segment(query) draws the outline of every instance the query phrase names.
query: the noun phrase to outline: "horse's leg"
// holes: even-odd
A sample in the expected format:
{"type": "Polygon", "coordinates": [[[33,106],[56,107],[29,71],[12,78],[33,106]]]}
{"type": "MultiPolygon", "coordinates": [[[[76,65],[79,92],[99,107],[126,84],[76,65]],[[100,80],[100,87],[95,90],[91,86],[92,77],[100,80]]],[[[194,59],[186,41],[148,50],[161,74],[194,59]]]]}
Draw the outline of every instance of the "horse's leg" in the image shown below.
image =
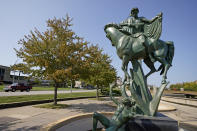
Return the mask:
{"type": "Polygon", "coordinates": [[[149,59],[151,58],[146,58],[145,60],[144,58],[144,63],[150,68],[150,72],[145,75],[146,80],[147,78],[147,77],[156,71],[155,66],[154,68],[154,63],[149,59]]]}
{"type": "Polygon", "coordinates": [[[162,84],[165,84],[166,82],[167,76],[167,72],[170,67],[170,65],[166,60],[165,58],[160,57],[156,57],[156,58],[160,63],[164,65],[164,72],[163,73],[162,84]]]}
{"type": "Polygon", "coordinates": [[[124,55],[122,61],[122,70],[123,70],[125,75],[124,82],[127,81],[129,81],[129,77],[130,79],[128,72],[127,73],[128,68],[129,58],[127,55],[124,55]]]}

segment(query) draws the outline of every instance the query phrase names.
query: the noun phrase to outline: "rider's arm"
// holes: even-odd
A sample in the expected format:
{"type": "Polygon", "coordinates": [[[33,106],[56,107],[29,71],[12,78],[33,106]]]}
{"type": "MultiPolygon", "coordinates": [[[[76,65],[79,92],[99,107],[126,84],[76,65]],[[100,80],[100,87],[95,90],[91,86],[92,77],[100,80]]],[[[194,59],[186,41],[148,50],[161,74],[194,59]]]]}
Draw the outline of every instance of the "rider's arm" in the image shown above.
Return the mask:
{"type": "Polygon", "coordinates": [[[114,81],[111,85],[110,83],[110,93],[109,94],[112,101],[117,105],[119,105],[119,102],[113,97],[112,92],[112,87],[114,87],[116,83],[114,81]]]}
{"type": "Polygon", "coordinates": [[[157,17],[156,17],[151,20],[146,19],[146,18],[143,17],[141,18],[142,22],[149,24],[153,22],[155,20],[156,20],[157,17]]]}
{"type": "Polygon", "coordinates": [[[156,19],[161,18],[162,18],[163,13],[162,12],[160,13],[155,17],[151,20],[146,19],[145,17],[141,17],[141,20],[144,22],[149,24],[155,21],[156,19]]]}

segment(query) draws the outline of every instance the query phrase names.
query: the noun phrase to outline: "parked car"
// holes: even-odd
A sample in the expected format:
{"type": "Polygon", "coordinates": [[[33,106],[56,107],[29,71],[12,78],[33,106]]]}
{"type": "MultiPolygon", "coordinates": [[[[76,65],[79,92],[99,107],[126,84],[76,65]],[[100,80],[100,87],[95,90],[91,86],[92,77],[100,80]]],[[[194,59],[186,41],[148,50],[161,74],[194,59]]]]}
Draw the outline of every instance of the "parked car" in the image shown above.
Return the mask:
{"type": "Polygon", "coordinates": [[[15,92],[16,90],[20,90],[21,92],[25,90],[28,92],[32,89],[32,86],[22,83],[14,83],[10,85],[5,87],[4,90],[6,92],[10,91],[15,92]]]}
{"type": "Polygon", "coordinates": [[[95,87],[91,85],[86,85],[88,86],[84,87],[84,89],[89,89],[89,90],[93,89],[97,89],[95,87]]]}

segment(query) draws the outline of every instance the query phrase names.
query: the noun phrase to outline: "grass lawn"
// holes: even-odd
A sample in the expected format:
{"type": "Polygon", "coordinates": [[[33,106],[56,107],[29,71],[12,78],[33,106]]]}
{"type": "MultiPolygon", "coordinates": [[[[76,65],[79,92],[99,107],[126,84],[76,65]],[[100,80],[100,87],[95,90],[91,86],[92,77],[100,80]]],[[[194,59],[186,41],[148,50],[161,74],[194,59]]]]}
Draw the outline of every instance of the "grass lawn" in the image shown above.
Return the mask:
{"type": "MultiPolygon", "coordinates": [[[[0,104],[5,103],[21,102],[27,101],[38,100],[42,100],[53,99],[54,95],[52,94],[47,94],[43,95],[31,95],[15,96],[1,96],[0,99],[0,104]]],[[[78,92],[76,93],[72,93],[62,94],[58,94],[57,98],[70,98],[83,97],[96,96],[96,92],[78,92]]]]}
{"type": "Polygon", "coordinates": [[[3,91],[3,89],[5,86],[4,85],[0,85],[0,91],[3,91]]]}
{"type": "MultiPolygon", "coordinates": [[[[32,91],[53,91],[54,89],[55,88],[51,86],[47,87],[48,86],[44,87],[32,87],[32,91]]],[[[72,90],[70,89],[72,88],[58,88],[58,90],[72,90]]],[[[73,88],[72,89],[73,90],[81,90],[83,89],[73,88]]]]}
{"type": "MultiPolygon", "coordinates": [[[[54,87],[50,86],[48,87],[48,86],[43,86],[43,87],[32,87],[32,90],[31,91],[53,91],[54,90],[54,87]]],[[[58,90],[71,90],[71,88],[58,88],[58,90]]],[[[0,85],[0,92],[3,91],[3,89],[5,87],[5,85],[0,85]]],[[[83,90],[83,89],[78,89],[78,88],[72,88],[72,90],[83,90]]],[[[84,89],[85,90],[85,89],[84,89]]]]}

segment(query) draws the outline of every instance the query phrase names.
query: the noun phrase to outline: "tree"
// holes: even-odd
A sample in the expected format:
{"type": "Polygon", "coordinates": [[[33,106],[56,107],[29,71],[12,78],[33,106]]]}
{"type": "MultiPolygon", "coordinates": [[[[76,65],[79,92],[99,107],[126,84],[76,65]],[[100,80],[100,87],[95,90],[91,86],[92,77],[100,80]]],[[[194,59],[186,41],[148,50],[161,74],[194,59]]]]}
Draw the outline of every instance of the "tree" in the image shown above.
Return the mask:
{"type": "Polygon", "coordinates": [[[197,82],[195,81],[191,82],[185,82],[181,83],[173,84],[170,85],[170,89],[175,90],[180,90],[180,88],[184,88],[185,91],[197,91],[197,82]]]}
{"type": "Polygon", "coordinates": [[[84,77],[89,79],[86,80],[86,81],[91,84],[95,86],[96,86],[97,91],[96,96],[98,99],[99,95],[98,90],[103,88],[104,87],[109,87],[109,84],[116,80],[116,71],[111,64],[111,62],[112,62],[110,58],[107,54],[103,54],[101,49],[98,48],[98,46],[94,46],[90,47],[90,59],[87,59],[91,61],[92,62],[86,62],[92,65],[87,66],[89,67],[89,77],[84,77]]]}
{"type": "MultiPolygon", "coordinates": [[[[88,60],[89,56],[90,50],[88,46],[89,43],[85,41],[81,38],[76,35],[70,28],[72,25],[72,19],[67,15],[65,19],[64,18],[60,19],[55,18],[47,20],[47,25],[48,29],[44,32],[41,32],[36,29],[34,31],[30,31],[30,35],[25,35],[23,39],[19,40],[18,44],[21,46],[19,50],[15,49],[17,56],[23,60],[23,62],[13,66],[21,69],[23,73],[27,74],[31,77],[38,79],[53,80],[54,84],[54,104],[57,104],[57,89],[61,83],[65,83],[69,80],[74,80],[80,78],[84,78],[87,76],[83,74],[88,69],[87,66],[92,65],[87,63],[92,61],[88,60]]],[[[89,46],[92,48],[93,46],[89,46]]]]}

